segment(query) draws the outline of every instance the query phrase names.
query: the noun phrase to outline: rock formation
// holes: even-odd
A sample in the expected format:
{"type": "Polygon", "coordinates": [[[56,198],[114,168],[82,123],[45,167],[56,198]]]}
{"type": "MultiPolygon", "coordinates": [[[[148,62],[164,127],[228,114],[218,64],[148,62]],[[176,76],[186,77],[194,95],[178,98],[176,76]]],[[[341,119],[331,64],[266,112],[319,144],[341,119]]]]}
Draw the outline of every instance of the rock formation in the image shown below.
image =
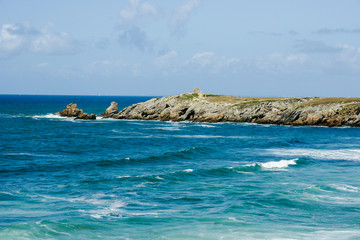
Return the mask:
{"type": "Polygon", "coordinates": [[[57,113],[58,115],[68,117],[75,117],[75,119],[89,120],[93,120],[96,119],[96,115],[94,114],[90,114],[84,113],[82,109],[78,109],[76,103],[71,103],[67,105],[65,109],[57,113]]]}
{"type": "MultiPolygon", "coordinates": [[[[174,121],[215,122],[249,122],[267,124],[294,125],[346,126],[360,126],[360,98],[261,98],[237,97],[218,95],[204,94],[198,89],[194,89],[194,93],[186,93],[174,96],[150,99],[149,101],[135,104],[118,112],[117,103],[113,102],[111,104],[101,116],[108,118],[121,119],[128,119],[174,121]]],[[[96,119],[94,114],[86,115],[80,110],[76,108],[76,104],[69,104],[66,109],[58,113],[62,116],[78,117],[75,119],[96,119]]]]}
{"type": "Polygon", "coordinates": [[[84,112],[83,111],[83,110],[77,108],[77,104],[75,103],[71,103],[67,105],[65,109],[59,112],[60,117],[61,116],[72,117],[76,117],[84,112]]]}
{"type": "Polygon", "coordinates": [[[198,93],[186,93],[178,95],[160,98],[155,98],[145,102],[132,105],[113,115],[112,118],[121,119],[135,119],[148,120],[210,122],[249,122],[267,124],[296,125],[346,126],[360,126],[360,99],[356,98],[251,98],[204,94],[201,99],[198,93]]]}
{"type": "Polygon", "coordinates": [[[118,104],[117,103],[113,101],[112,103],[111,101],[111,104],[102,115],[101,113],[100,116],[102,116],[106,118],[112,117],[114,114],[118,113],[118,106],[117,106],[118,104]]]}
{"type": "Polygon", "coordinates": [[[74,119],[76,120],[80,120],[78,119],[85,120],[94,120],[96,119],[96,115],[95,114],[91,114],[84,113],[80,114],[74,119]]]}

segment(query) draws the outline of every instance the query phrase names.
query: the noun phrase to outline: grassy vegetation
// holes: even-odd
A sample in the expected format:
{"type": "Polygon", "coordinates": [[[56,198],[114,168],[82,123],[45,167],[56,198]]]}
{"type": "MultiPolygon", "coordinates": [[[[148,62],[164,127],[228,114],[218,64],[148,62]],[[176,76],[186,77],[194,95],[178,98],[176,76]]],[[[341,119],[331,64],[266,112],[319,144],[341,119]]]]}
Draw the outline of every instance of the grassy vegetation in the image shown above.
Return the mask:
{"type": "Polygon", "coordinates": [[[328,98],[320,98],[316,97],[309,101],[305,102],[300,105],[301,107],[312,106],[324,105],[329,104],[342,103],[342,104],[346,103],[355,102],[360,103],[360,98],[340,98],[336,97],[328,98]]]}
{"type": "Polygon", "coordinates": [[[180,98],[181,100],[190,101],[194,99],[194,98],[198,98],[200,96],[196,93],[193,93],[189,94],[183,94],[180,98]]]}
{"type": "MultiPolygon", "coordinates": [[[[244,107],[252,105],[257,105],[261,103],[267,102],[288,101],[292,101],[297,102],[301,99],[297,98],[266,98],[244,97],[240,97],[221,95],[208,94],[204,94],[202,99],[210,103],[226,103],[241,107],[244,107]]],[[[297,106],[301,107],[314,106],[330,104],[337,104],[335,103],[345,104],[354,103],[354,107],[349,105],[349,109],[343,109],[344,113],[350,111],[357,111],[360,107],[360,98],[346,98],[330,97],[326,98],[320,97],[315,97],[313,98],[308,98],[309,100],[301,103],[297,106]]],[[[190,101],[200,97],[197,93],[188,93],[186,94],[182,94],[180,98],[181,100],[190,101]]]]}
{"type": "Polygon", "coordinates": [[[258,104],[262,102],[273,102],[285,100],[288,100],[288,98],[264,98],[244,97],[236,97],[232,96],[218,95],[206,94],[203,98],[209,102],[216,103],[228,103],[238,105],[253,105],[258,104]]]}

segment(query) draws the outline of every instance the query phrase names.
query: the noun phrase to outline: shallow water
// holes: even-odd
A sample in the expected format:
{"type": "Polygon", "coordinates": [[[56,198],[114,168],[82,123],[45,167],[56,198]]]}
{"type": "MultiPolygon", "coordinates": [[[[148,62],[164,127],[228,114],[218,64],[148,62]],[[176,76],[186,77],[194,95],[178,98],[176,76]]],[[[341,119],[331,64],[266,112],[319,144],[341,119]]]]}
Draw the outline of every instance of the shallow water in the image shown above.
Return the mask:
{"type": "Polygon", "coordinates": [[[119,120],[74,121],[70,118],[62,118],[51,114],[63,109],[69,102],[75,102],[88,113],[102,113],[114,99],[122,107],[151,98],[147,97],[95,97],[73,96],[0,96],[0,239],[360,239],[360,128],[295,127],[241,123],[202,123],[119,120]]]}

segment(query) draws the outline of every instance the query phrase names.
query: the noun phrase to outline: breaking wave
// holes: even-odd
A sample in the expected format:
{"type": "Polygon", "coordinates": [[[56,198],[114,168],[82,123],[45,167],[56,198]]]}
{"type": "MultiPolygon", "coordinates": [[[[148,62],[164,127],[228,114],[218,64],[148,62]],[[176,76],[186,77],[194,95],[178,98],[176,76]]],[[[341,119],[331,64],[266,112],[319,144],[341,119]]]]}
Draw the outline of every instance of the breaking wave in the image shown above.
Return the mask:
{"type": "Polygon", "coordinates": [[[316,159],[327,160],[341,160],[360,161],[360,149],[351,149],[331,150],[309,149],[268,149],[267,152],[271,153],[271,154],[284,157],[284,156],[301,157],[307,157],[316,159]]]}

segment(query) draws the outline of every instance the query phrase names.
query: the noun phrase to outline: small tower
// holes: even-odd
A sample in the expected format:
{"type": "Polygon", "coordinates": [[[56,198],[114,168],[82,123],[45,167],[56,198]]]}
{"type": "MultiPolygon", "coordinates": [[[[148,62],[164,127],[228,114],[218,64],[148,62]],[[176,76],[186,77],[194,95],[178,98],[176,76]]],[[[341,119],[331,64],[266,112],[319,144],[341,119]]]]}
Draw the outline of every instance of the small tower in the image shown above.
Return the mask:
{"type": "Polygon", "coordinates": [[[193,92],[194,94],[198,94],[199,98],[202,98],[203,96],[203,94],[199,88],[194,88],[193,92]]]}

